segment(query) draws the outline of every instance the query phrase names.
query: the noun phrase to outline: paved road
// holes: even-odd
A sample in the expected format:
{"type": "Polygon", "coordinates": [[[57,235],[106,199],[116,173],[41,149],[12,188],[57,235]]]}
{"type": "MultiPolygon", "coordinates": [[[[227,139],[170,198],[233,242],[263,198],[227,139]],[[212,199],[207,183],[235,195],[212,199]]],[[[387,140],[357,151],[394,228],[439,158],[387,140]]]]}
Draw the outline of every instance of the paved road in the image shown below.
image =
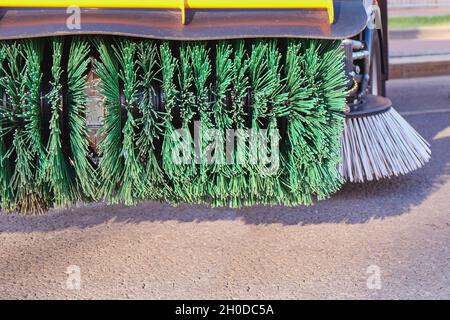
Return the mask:
{"type": "MultiPolygon", "coordinates": [[[[173,208],[162,204],[148,203],[135,208],[95,205],[72,210],[57,210],[46,216],[32,216],[0,215],[0,298],[270,298],[450,298],[450,99],[450,76],[415,80],[395,80],[388,85],[389,93],[398,109],[432,143],[433,159],[424,169],[405,177],[364,185],[348,185],[332,199],[308,208],[255,208],[240,210],[212,210],[202,207],[186,207],[173,208]],[[67,282],[68,266],[78,266],[81,273],[81,289],[75,290],[77,282],[67,282]]],[[[78,267],[71,267],[71,279],[76,278],[78,267]]]]}

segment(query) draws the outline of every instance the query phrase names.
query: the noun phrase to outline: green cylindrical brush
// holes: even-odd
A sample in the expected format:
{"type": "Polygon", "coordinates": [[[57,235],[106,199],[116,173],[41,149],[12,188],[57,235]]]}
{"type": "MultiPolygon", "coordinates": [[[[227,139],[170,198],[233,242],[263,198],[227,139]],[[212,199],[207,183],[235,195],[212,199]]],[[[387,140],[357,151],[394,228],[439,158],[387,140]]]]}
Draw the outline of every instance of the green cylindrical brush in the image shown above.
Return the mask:
{"type": "Polygon", "coordinates": [[[84,39],[73,37],[2,44],[0,52],[1,70],[0,87],[6,97],[1,109],[0,159],[2,164],[0,178],[2,208],[6,210],[39,211],[49,206],[68,206],[77,202],[104,199],[110,203],[134,204],[146,200],[168,201],[173,204],[188,203],[207,203],[213,206],[289,205],[310,204],[315,198],[323,199],[338,190],[342,182],[338,173],[340,138],[344,122],[345,82],[342,51],[338,42],[305,40],[241,40],[212,42],[163,42],[125,38],[98,37],[90,44],[84,39]],[[87,115],[89,107],[86,95],[86,81],[93,58],[94,71],[99,78],[105,113],[103,125],[99,133],[98,156],[89,148],[87,115]],[[43,49],[51,53],[51,59],[43,59],[43,49]],[[41,92],[46,86],[51,90],[42,97],[41,92]],[[52,66],[43,69],[45,60],[52,66]]]}

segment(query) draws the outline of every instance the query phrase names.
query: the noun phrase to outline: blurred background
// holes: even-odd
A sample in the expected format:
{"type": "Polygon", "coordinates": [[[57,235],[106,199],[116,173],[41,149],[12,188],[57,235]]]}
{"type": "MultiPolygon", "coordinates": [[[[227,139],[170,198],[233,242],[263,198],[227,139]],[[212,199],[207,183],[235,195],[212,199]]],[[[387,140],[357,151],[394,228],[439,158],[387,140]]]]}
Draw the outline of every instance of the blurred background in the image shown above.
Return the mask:
{"type": "Polygon", "coordinates": [[[447,75],[450,74],[450,0],[388,0],[389,12],[390,44],[391,69],[390,72],[391,79],[405,78],[427,76],[447,75]]]}

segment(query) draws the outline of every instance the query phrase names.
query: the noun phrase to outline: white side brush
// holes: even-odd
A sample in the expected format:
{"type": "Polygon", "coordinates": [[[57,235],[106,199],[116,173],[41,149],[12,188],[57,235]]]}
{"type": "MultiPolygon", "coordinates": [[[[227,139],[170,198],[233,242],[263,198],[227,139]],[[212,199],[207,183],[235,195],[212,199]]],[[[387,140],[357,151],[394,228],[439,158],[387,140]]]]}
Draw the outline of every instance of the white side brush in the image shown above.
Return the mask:
{"type": "Polygon", "coordinates": [[[394,176],[404,175],[420,168],[426,164],[431,158],[430,144],[391,106],[391,102],[387,98],[368,96],[366,106],[354,112],[350,112],[347,116],[345,128],[341,140],[341,158],[340,173],[347,182],[361,182],[377,180],[394,176]]]}

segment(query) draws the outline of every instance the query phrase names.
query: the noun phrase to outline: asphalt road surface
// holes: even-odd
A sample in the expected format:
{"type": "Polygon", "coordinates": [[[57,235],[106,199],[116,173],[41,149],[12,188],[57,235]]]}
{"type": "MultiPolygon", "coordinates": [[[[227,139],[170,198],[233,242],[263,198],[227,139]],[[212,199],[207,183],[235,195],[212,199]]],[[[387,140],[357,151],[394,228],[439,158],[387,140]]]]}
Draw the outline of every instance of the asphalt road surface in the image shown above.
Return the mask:
{"type": "Polygon", "coordinates": [[[433,159],[425,168],[405,177],[362,185],[348,185],[332,199],[307,208],[260,207],[238,210],[183,206],[176,208],[163,204],[147,203],[134,208],[98,204],[71,210],[55,210],[44,216],[0,215],[0,298],[134,298],[157,299],[246,298],[250,299],[347,298],[450,298],[450,77],[390,81],[388,89],[396,107],[432,145],[433,159]]]}

